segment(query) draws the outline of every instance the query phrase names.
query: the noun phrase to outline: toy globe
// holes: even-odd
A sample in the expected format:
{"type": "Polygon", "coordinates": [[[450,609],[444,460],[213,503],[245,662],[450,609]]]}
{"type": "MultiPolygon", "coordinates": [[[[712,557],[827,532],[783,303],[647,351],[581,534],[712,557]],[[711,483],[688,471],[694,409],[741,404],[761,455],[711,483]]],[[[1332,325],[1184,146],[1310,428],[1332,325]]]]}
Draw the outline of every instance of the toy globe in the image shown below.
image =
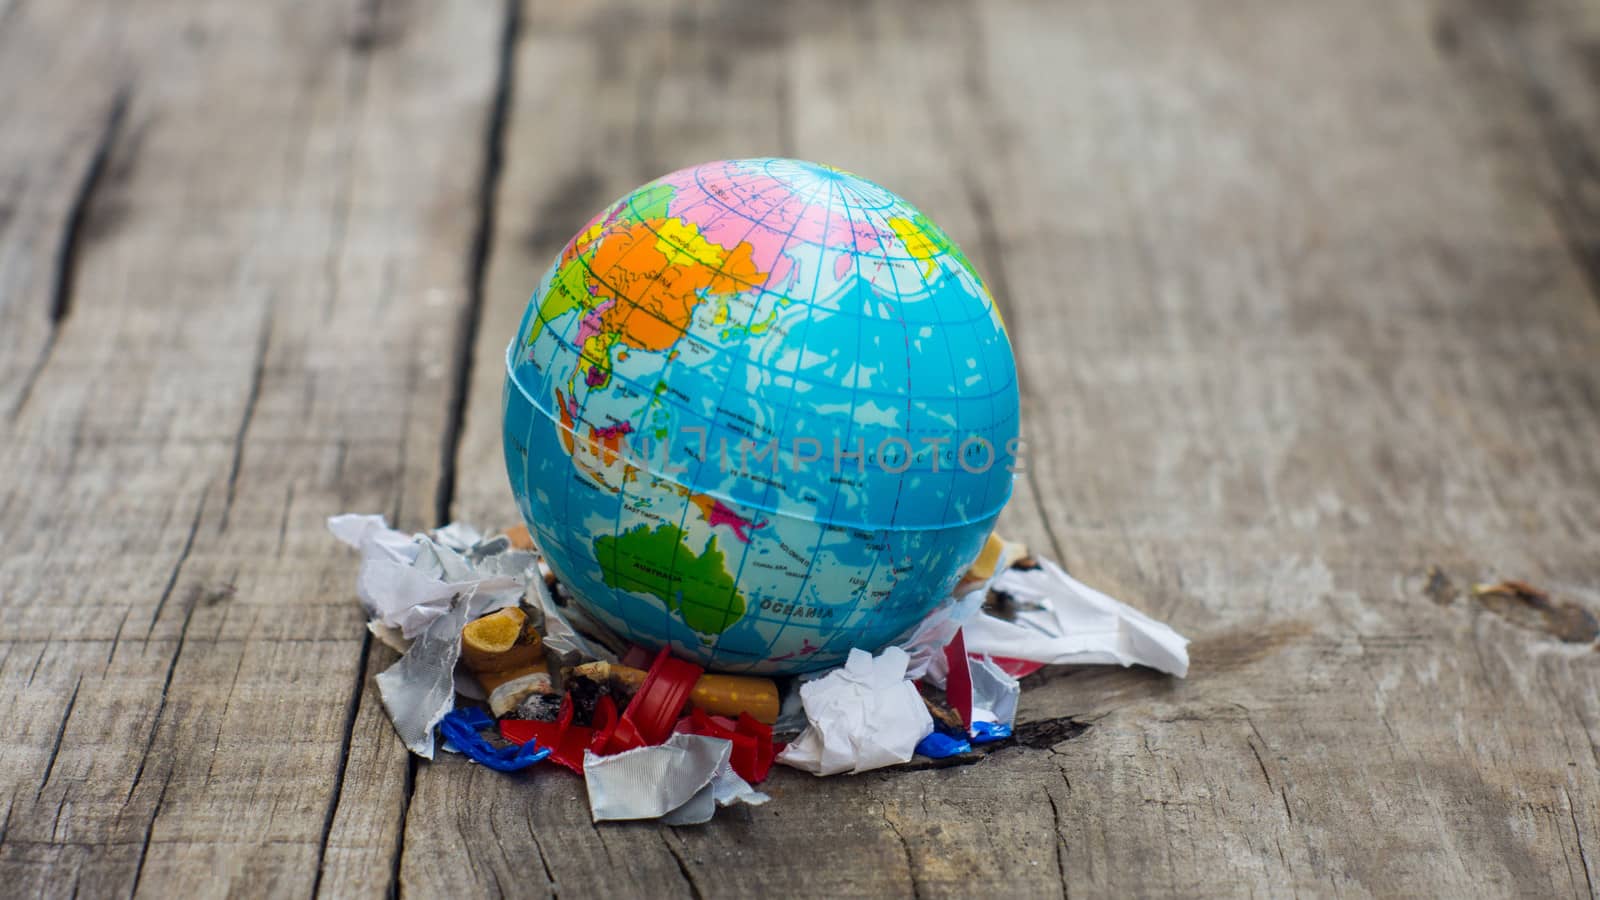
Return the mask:
{"type": "Polygon", "coordinates": [[[665,176],[619,199],[579,230],[538,284],[508,351],[502,428],[512,491],[537,545],[583,612],[627,640],[726,672],[793,673],[839,664],[853,647],[876,651],[909,630],[947,595],[977,555],[1010,493],[1017,460],[1019,397],[1013,356],[999,311],[971,264],[946,234],[906,201],[870,181],[832,167],[783,158],[711,162],[665,176]]]}

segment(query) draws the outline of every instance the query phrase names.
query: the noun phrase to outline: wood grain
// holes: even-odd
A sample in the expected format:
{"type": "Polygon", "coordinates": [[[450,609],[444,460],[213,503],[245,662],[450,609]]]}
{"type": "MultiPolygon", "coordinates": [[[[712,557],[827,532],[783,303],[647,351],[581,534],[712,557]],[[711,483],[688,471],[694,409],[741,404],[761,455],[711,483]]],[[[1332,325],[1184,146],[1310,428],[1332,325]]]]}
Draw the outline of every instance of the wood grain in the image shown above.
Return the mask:
{"type": "Polygon", "coordinates": [[[367,654],[359,611],[350,604],[350,558],[328,539],[321,519],[341,507],[383,511],[412,526],[432,523],[448,404],[452,332],[464,306],[499,22],[472,4],[275,4],[223,8],[177,3],[140,7],[41,3],[11,6],[0,24],[0,63],[5,91],[9,220],[4,235],[5,412],[0,484],[6,551],[0,565],[5,735],[0,741],[0,796],[6,799],[0,866],[6,894],[307,894],[328,861],[323,887],[386,887],[398,841],[406,761],[358,702],[367,654]]]}
{"type": "Polygon", "coordinates": [[[552,896],[1380,894],[1600,895],[1600,653],[1514,607],[1473,598],[1472,583],[1521,578],[1563,603],[1600,611],[1600,9],[1592,0],[1502,3],[1483,0],[954,2],[759,6],[734,2],[190,4],[173,0],[135,12],[68,2],[0,5],[0,152],[0,711],[0,877],[15,894],[548,894],[552,896]],[[535,281],[571,233],[605,203],[654,175],[710,158],[808,156],[863,173],[910,197],[964,246],[1003,304],[1022,371],[1029,468],[1005,517],[1007,531],[1196,638],[1189,680],[1130,670],[1052,669],[1028,680],[1018,741],[973,765],[821,779],[779,769],[766,807],[726,811],[702,829],[590,824],[579,780],[561,770],[507,778],[451,757],[417,765],[394,739],[370,682],[394,657],[365,641],[350,593],[354,562],[321,531],[326,514],[376,509],[413,528],[452,516],[489,526],[514,521],[498,444],[503,351],[535,281]]]}

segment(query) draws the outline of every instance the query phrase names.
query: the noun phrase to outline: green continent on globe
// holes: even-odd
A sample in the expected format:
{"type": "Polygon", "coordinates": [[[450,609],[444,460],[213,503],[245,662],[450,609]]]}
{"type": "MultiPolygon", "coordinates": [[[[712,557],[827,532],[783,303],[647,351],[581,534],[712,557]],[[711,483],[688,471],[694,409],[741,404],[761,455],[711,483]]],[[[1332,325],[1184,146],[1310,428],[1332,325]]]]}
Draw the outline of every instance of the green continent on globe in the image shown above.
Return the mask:
{"type": "Polygon", "coordinates": [[[608,587],[651,594],[679,611],[686,625],[703,634],[720,634],[740,619],[746,610],[745,601],[726,569],[725,558],[714,536],[709,539],[703,552],[696,555],[686,542],[684,531],[673,524],[662,524],[652,530],[645,524],[616,535],[601,535],[594,540],[596,557],[608,587]]]}

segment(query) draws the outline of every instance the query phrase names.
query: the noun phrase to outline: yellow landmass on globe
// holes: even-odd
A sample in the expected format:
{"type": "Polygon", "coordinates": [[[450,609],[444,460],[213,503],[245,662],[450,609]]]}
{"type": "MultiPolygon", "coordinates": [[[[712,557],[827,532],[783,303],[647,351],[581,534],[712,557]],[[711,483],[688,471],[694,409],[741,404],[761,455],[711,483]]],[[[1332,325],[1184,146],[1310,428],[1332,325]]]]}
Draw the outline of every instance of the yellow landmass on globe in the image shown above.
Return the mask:
{"type": "Polygon", "coordinates": [[[698,226],[678,218],[621,219],[589,226],[569,245],[527,340],[531,341],[552,321],[575,309],[586,315],[574,336],[582,357],[581,372],[589,388],[602,387],[609,381],[612,349],[670,350],[690,325],[693,310],[708,297],[736,293],[762,283],[766,277],[752,259],[753,248],[747,241],[729,249],[704,238],[698,226]]]}
{"type": "Polygon", "coordinates": [[[924,264],[924,276],[931,276],[936,268],[935,260],[943,251],[938,241],[917,223],[910,219],[899,217],[888,218],[887,223],[904,245],[911,256],[924,264]]]}

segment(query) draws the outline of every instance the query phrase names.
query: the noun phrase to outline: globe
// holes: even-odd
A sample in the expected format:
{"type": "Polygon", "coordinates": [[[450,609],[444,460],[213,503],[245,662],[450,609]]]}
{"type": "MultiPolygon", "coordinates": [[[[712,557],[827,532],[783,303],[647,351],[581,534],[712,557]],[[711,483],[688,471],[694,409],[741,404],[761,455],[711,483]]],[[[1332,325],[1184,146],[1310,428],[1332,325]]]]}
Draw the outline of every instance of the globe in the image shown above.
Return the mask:
{"type": "Polygon", "coordinates": [[[579,230],[540,281],[507,351],[503,435],[511,488],[537,545],[582,612],[628,641],[730,672],[795,673],[839,664],[854,647],[876,652],[908,631],[948,594],[978,553],[1010,493],[1018,454],[1018,389],[1014,361],[1000,313],[970,262],[945,233],[906,201],[870,181],[828,166],[784,158],[710,162],[664,176],[616,201],[579,230]]]}

